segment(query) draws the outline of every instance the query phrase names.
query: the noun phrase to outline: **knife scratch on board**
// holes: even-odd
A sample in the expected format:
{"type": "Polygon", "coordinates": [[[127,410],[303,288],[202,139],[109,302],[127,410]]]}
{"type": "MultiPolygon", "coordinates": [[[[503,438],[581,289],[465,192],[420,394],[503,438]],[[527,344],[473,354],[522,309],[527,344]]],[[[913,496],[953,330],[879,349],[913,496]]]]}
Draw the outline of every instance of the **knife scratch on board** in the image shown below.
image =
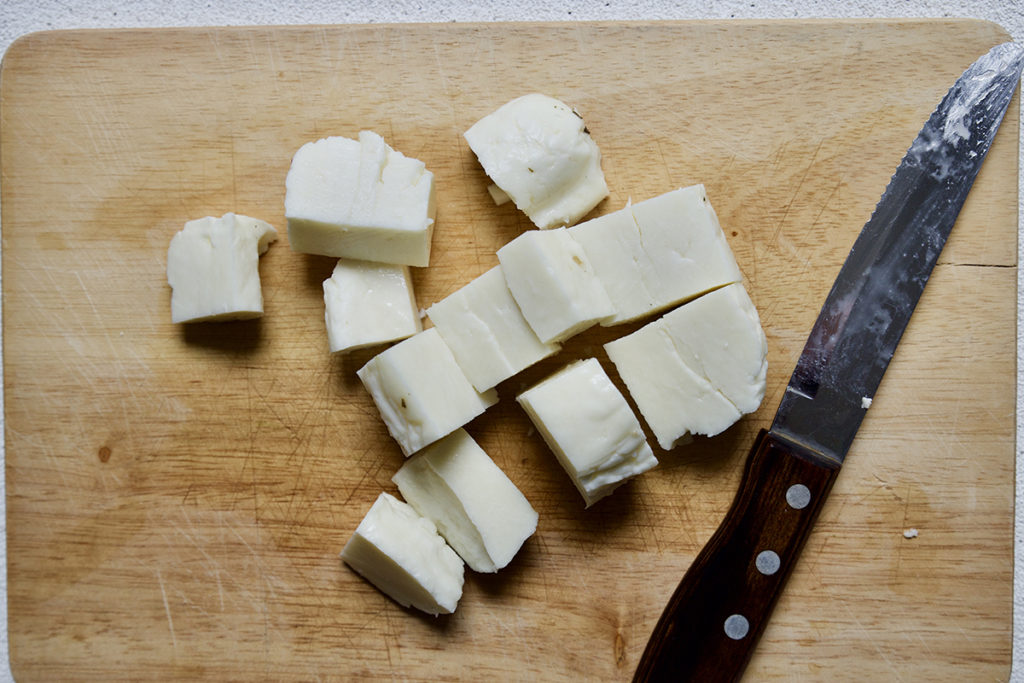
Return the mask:
{"type": "Polygon", "coordinates": [[[214,574],[217,585],[219,602],[220,606],[220,611],[224,612],[225,608],[224,595],[223,584],[221,578],[221,573],[219,569],[215,569],[214,574]]]}
{"type": "Polygon", "coordinates": [[[391,644],[391,640],[394,635],[393,623],[391,617],[392,612],[389,609],[383,612],[387,626],[385,630],[385,636],[383,639],[385,646],[389,669],[394,670],[394,662],[392,658],[391,644]]]}
{"type": "MultiPolygon", "coordinates": [[[[870,645],[872,646],[879,659],[883,660],[895,676],[892,680],[905,680],[896,669],[894,664],[890,658],[886,654],[886,650],[879,644],[878,640],[874,635],[871,629],[866,627],[862,621],[857,616],[855,610],[851,609],[849,600],[841,599],[836,601],[841,605],[849,619],[856,625],[858,632],[866,636],[870,645]]],[[[885,646],[889,643],[883,643],[885,646]]]]}
{"type": "Polygon", "coordinates": [[[774,238],[777,239],[784,227],[794,204],[799,196],[818,158],[825,143],[825,138],[820,138],[810,156],[810,158],[804,165],[804,170],[790,196],[789,200],[784,207],[783,214],[777,224],[777,230],[774,238]]]}
{"type": "MultiPolygon", "coordinates": [[[[896,555],[893,568],[893,579],[894,583],[899,581],[903,571],[904,557],[904,550],[905,544],[897,542],[896,545],[896,555]]],[[[906,488],[906,494],[901,497],[904,503],[903,510],[903,517],[899,528],[906,528],[911,495],[911,488],[909,483],[906,488]]]]}
{"type": "MultiPolygon", "coordinates": [[[[370,470],[363,468],[360,477],[354,486],[349,487],[348,495],[342,503],[342,507],[347,506],[352,500],[355,495],[363,491],[363,485],[371,476],[370,470]]],[[[356,460],[359,464],[368,461],[379,465],[374,472],[375,475],[380,472],[381,467],[378,458],[374,457],[376,454],[374,450],[371,446],[367,446],[362,452],[356,460]]]]}
{"type": "Polygon", "coordinates": [[[162,597],[164,607],[172,642],[173,649],[177,650],[177,643],[173,620],[162,575],[159,566],[156,570],[156,574],[162,597]]]}
{"type": "Polygon", "coordinates": [[[438,75],[443,85],[444,98],[449,104],[449,111],[454,114],[454,108],[453,99],[451,95],[450,80],[445,68],[445,58],[441,51],[441,47],[435,43],[434,48],[434,62],[436,66],[438,75]]]}
{"type": "Polygon", "coordinates": [[[660,161],[660,165],[664,170],[665,176],[668,181],[667,185],[674,186],[676,183],[672,181],[673,175],[671,171],[671,167],[665,154],[664,148],[661,139],[656,139],[655,144],[660,161]]]}
{"type": "MultiPolygon", "coordinates": [[[[822,217],[826,215],[826,211],[830,206],[834,198],[838,196],[841,189],[846,181],[845,177],[839,175],[836,179],[826,198],[820,203],[820,209],[813,219],[810,223],[806,231],[808,234],[815,230],[822,230],[821,221],[822,217]]],[[[810,257],[804,257],[805,264],[810,264],[810,257]]]]}

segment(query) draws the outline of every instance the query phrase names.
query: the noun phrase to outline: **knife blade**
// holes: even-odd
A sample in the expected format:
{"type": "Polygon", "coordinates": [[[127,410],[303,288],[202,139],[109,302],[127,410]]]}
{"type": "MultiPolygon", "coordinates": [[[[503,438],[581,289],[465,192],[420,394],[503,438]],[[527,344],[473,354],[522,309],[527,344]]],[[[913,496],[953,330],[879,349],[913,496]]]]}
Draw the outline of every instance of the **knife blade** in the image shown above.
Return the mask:
{"type": "Polygon", "coordinates": [[[738,492],[720,526],[690,566],[657,623],[635,672],[634,681],[733,681],[741,677],[764,627],[834,482],[864,416],[978,172],[1013,95],[1024,66],[1024,47],[1006,42],[995,47],[969,67],[946,94],[908,150],[867,223],[858,236],[816,320],[769,430],[761,430],[746,461],[738,492]]]}

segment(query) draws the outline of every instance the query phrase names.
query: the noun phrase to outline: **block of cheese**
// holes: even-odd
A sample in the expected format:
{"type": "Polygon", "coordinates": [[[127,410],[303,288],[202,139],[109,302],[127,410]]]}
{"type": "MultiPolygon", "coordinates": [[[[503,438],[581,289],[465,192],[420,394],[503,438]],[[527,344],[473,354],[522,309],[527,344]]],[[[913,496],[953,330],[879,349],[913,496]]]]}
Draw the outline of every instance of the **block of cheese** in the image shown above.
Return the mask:
{"type": "MultiPolygon", "coordinates": [[[[574,224],[609,194],[601,166],[601,156],[582,119],[571,107],[556,99],[536,92],[516,98],[480,120],[463,134],[486,173],[503,192],[541,229],[574,224]]],[[[502,196],[493,190],[491,195],[497,200],[502,196]]]]}
{"type": "Polygon", "coordinates": [[[411,606],[433,615],[453,613],[461,596],[464,582],[464,563],[437,532],[434,523],[418,514],[411,506],[382,491],[342,550],[341,557],[344,562],[383,592],[405,607],[411,606]]]}
{"type": "Polygon", "coordinates": [[[373,399],[391,435],[398,443],[404,454],[408,456],[469,422],[499,400],[495,391],[478,392],[470,383],[456,362],[452,353],[435,328],[429,328],[375,355],[356,374],[373,399]]]}
{"type": "Polygon", "coordinates": [[[465,430],[458,430],[425,448],[408,460],[393,477],[403,497],[418,512],[432,521],[449,544],[474,571],[492,573],[508,565],[524,543],[536,530],[538,515],[520,491],[465,430]]]}
{"type": "Polygon", "coordinates": [[[572,364],[519,395],[517,399],[582,495],[588,507],[609,494],[628,479],[652,468],[658,464],[637,419],[623,396],[610,380],[597,359],[589,358],[572,364]]]}
{"type": "Polygon", "coordinates": [[[689,433],[713,436],[725,430],[745,414],[756,410],[763,399],[766,387],[767,345],[757,312],[742,284],[736,283],[709,293],[668,313],[631,334],[606,344],[605,349],[662,448],[668,450],[689,433]]]}
{"type": "Polygon", "coordinates": [[[663,323],[675,342],[677,351],[689,368],[707,380],[744,415],[759,409],[766,390],[767,356],[767,342],[757,311],[744,286],[740,282],[709,293],[663,316],[663,323]]]}
{"type": "Polygon", "coordinates": [[[497,255],[509,289],[527,321],[540,339],[546,343],[562,341],[615,313],[615,308],[595,274],[586,253],[565,227],[549,230],[528,230],[499,249],[497,255]]]}
{"type": "Polygon", "coordinates": [[[659,319],[630,335],[606,344],[605,349],[662,449],[669,450],[682,443],[689,433],[717,434],[742,417],[738,410],[706,380],[687,367],[678,353],[672,337],[659,319]]]}
{"type": "Polygon", "coordinates": [[[594,270],[616,309],[615,315],[603,321],[603,325],[613,325],[659,312],[718,287],[740,281],[741,273],[703,186],[695,185],[669,192],[575,226],[568,231],[584,249],[594,270]]]}
{"type": "Polygon", "coordinates": [[[331,352],[343,352],[406,338],[422,330],[422,325],[416,304],[408,266],[347,259],[339,259],[330,278],[324,281],[325,320],[331,352]]]}
{"type": "Polygon", "coordinates": [[[435,213],[434,177],[421,161],[407,157],[391,148],[378,134],[362,130],[356,140],[340,137],[329,137],[305,144],[294,155],[286,180],[285,210],[290,246],[297,252],[415,266],[428,266],[435,213]]]}
{"type": "Polygon", "coordinates": [[[227,212],[219,218],[207,217],[186,222],[182,230],[176,233],[171,240],[167,256],[167,279],[172,289],[171,316],[174,323],[233,320],[260,317],[263,313],[263,302],[258,267],[259,258],[277,238],[276,230],[264,221],[227,212]]]}
{"type": "Polygon", "coordinates": [[[540,360],[558,351],[561,345],[555,343],[542,343],[527,322],[509,290],[500,266],[496,266],[428,308],[427,313],[433,324],[449,347],[463,372],[478,391],[486,391],[540,360]]]}

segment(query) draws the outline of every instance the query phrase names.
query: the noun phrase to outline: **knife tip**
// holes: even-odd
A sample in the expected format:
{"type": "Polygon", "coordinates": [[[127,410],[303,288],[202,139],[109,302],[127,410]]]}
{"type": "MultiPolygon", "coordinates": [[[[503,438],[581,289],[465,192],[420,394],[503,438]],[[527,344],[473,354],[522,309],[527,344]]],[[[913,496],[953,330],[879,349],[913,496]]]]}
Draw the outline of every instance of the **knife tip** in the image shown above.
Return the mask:
{"type": "Polygon", "coordinates": [[[1024,46],[1014,41],[1010,41],[995,46],[990,51],[988,57],[998,64],[1003,66],[1008,69],[1012,69],[1019,72],[1024,64],[1024,46]]]}

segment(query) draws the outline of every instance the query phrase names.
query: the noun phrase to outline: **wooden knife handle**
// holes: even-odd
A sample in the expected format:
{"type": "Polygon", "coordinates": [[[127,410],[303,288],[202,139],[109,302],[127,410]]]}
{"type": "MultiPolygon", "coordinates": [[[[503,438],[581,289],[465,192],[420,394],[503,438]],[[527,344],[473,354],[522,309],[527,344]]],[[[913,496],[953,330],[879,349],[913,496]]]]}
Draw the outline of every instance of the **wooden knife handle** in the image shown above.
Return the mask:
{"type": "Polygon", "coordinates": [[[762,429],[748,457],[738,493],[721,525],[693,562],[671,598],[653,632],[635,674],[634,681],[735,681],[741,676],[789,574],[841,466],[762,429]]]}

